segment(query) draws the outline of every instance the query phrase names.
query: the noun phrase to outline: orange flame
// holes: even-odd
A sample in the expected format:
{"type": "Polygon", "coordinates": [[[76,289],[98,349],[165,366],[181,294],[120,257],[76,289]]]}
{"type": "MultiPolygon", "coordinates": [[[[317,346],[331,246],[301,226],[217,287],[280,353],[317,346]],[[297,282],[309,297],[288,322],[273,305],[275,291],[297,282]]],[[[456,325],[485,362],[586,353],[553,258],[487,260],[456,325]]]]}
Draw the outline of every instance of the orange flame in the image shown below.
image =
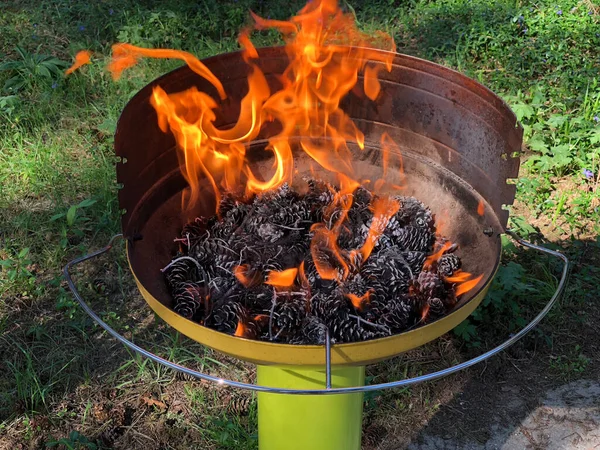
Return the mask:
{"type": "Polygon", "coordinates": [[[446,282],[457,283],[455,290],[455,296],[457,297],[468,292],[477,286],[477,285],[482,278],[483,274],[475,278],[474,279],[472,274],[461,270],[458,270],[451,276],[444,278],[446,282]]]}
{"type": "Polygon", "coordinates": [[[350,300],[354,307],[358,310],[362,310],[365,304],[370,302],[370,297],[372,293],[371,289],[361,296],[358,296],[352,293],[346,293],[345,296],[350,300]]]}
{"type": "Polygon", "coordinates": [[[455,294],[457,297],[468,292],[477,286],[477,285],[483,277],[483,274],[476,278],[468,281],[466,281],[458,285],[456,288],[455,294]]]}
{"type": "Polygon", "coordinates": [[[112,59],[108,66],[108,70],[112,73],[113,79],[118,80],[124,70],[135,65],[141,57],[157,58],[162,59],[179,59],[185,62],[189,68],[208,81],[216,88],[219,94],[222,99],[227,98],[221,82],[203,63],[190,53],[178,50],[162,49],[152,49],[137,47],[130,44],[122,43],[117,43],[112,46],[112,59]]]}
{"type": "Polygon", "coordinates": [[[245,337],[245,336],[247,329],[247,328],[244,323],[240,320],[239,320],[235,331],[234,336],[241,337],[245,337]]]}
{"type": "Polygon", "coordinates": [[[428,256],[426,259],[424,266],[425,268],[429,268],[430,267],[441,258],[446,251],[453,245],[450,241],[446,241],[438,251],[433,254],[428,256]]]}
{"type": "Polygon", "coordinates": [[[305,267],[305,265],[304,261],[302,261],[298,269],[298,277],[300,281],[301,286],[306,289],[310,289],[310,284],[306,275],[304,265],[305,267]]]}
{"type": "Polygon", "coordinates": [[[298,268],[291,268],[281,271],[271,271],[268,275],[265,284],[271,285],[277,287],[289,287],[293,285],[296,278],[298,272],[298,268]]]}
{"type": "Polygon", "coordinates": [[[485,211],[485,205],[483,199],[480,199],[478,204],[477,211],[477,212],[479,216],[483,216],[485,211]]]}
{"type": "Polygon", "coordinates": [[[425,321],[426,320],[428,315],[429,315],[430,305],[427,303],[425,303],[422,309],[421,316],[421,321],[425,321]]]}
{"type": "MultiPolygon", "coordinates": [[[[228,96],[221,81],[194,55],[180,50],[143,48],[124,43],[115,44],[108,68],[115,80],[143,57],[179,59],[214,88],[201,91],[195,86],[181,92],[167,93],[159,84],[155,85],[150,101],[157,114],[158,125],[163,132],[172,133],[176,141],[181,170],[190,188],[183,198],[184,206],[192,207],[200,200],[203,183],[208,183],[214,192],[217,210],[222,191],[255,194],[275,189],[287,182],[292,185],[295,172],[293,152],[302,152],[311,159],[309,166],[314,178],[319,178],[319,168],[336,175],[341,189],[334,192],[332,203],[325,210],[323,223],[313,224],[310,251],[317,271],[321,279],[343,281],[363,262],[368,259],[390,219],[401,208],[398,201],[381,194],[371,205],[373,216],[366,240],[359,249],[344,250],[337,243],[353,203],[353,193],[357,187],[372,181],[361,180],[354,167],[351,148],[365,149],[365,135],[339,105],[350,92],[375,102],[382,92],[379,77],[383,70],[391,71],[395,53],[395,41],[387,34],[379,33],[368,35],[358,30],[352,15],[343,13],[336,0],[311,0],[289,21],[264,19],[252,13],[254,24],[239,33],[238,42],[243,49],[242,57],[248,69],[248,93],[241,99],[239,115],[234,124],[221,129],[215,125],[228,96]],[[251,40],[252,31],[274,29],[282,34],[289,63],[276,82],[270,85],[255,61],[260,55],[251,40]],[[270,174],[254,173],[246,157],[246,146],[256,140],[267,122],[274,122],[274,132],[268,136],[264,151],[272,154],[273,166],[270,174]]],[[[405,188],[404,167],[400,147],[386,132],[381,135],[382,175],[372,183],[376,194],[405,188]],[[391,173],[391,167],[397,168],[399,173],[391,173]]],[[[269,272],[265,284],[288,289],[297,281],[303,289],[310,289],[303,262],[298,268],[269,272]]],[[[250,287],[262,282],[262,273],[252,271],[246,264],[234,268],[235,277],[245,286],[250,287]]],[[[482,277],[473,279],[466,272],[446,278],[446,282],[457,283],[456,296],[460,295],[475,287],[482,277]]],[[[425,268],[431,267],[453,244],[446,241],[438,251],[426,258],[425,268]]],[[[90,52],[79,52],[67,74],[90,62],[90,52]]],[[[370,291],[362,296],[346,295],[358,310],[369,300],[370,291]]],[[[249,322],[239,322],[235,336],[247,335],[249,322]]],[[[481,200],[477,212],[482,216],[484,206],[481,200]]],[[[427,316],[429,307],[425,306],[422,318],[427,316]]]]}
{"type": "Polygon", "coordinates": [[[393,215],[397,213],[400,208],[400,203],[396,200],[389,197],[378,197],[371,206],[373,216],[367,237],[363,245],[359,250],[360,255],[363,262],[367,260],[381,235],[386,229],[390,219],[393,215]]]}
{"type": "MultiPolygon", "coordinates": [[[[219,105],[210,95],[192,87],[184,92],[167,94],[159,85],[153,89],[152,104],[157,112],[161,129],[172,132],[180,150],[182,170],[190,187],[187,203],[191,206],[199,200],[200,181],[203,177],[210,183],[218,201],[221,189],[230,190],[244,186],[247,193],[256,193],[276,188],[293,179],[292,137],[304,152],[326,170],[351,177],[354,172],[350,155],[349,142],[364,148],[364,135],[340,106],[340,100],[357,85],[359,73],[363,73],[364,95],[373,101],[380,93],[378,75],[383,69],[391,71],[395,48],[391,36],[381,33],[370,36],[358,30],[351,15],[342,13],[335,0],[314,0],[288,21],[267,20],[253,14],[255,31],[273,27],[285,38],[289,64],[280,78],[282,88],[272,93],[262,72],[252,61],[260,56],[250,39],[251,28],[241,31],[238,41],[244,49],[243,57],[250,69],[248,77],[249,92],[241,102],[240,114],[235,125],[225,130],[214,126],[219,105]],[[274,171],[265,181],[252,172],[245,158],[245,145],[255,139],[266,121],[278,122],[280,131],[269,138],[265,151],[273,153],[274,171]],[[372,51],[381,46],[391,52],[372,51]]],[[[227,97],[222,84],[206,66],[191,54],[177,50],[141,48],[121,43],[113,46],[113,58],[108,67],[116,79],[124,70],[136,64],[141,57],[179,59],[187,63],[190,68],[213,85],[222,100],[227,97]]]]}
{"type": "Polygon", "coordinates": [[[452,276],[446,277],[445,278],[446,281],[453,283],[458,283],[463,282],[471,278],[472,275],[470,273],[462,271],[463,270],[457,270],[452,276]]]}
{"type": "Polygon", "coordinates": [[[390,157],[395,156],[398,160],[398,184],[391,184],[390,188],[397,190],[401,190],[405,188],[405,180],[403,158],[399,147],[395,141],[390,137],[388,133],[383,133],[381,137],[382,167],[382,177],[376,181],[374,189],[375,192],[379,192],[383,190],[384,186],[389,185],[388,178],[388,170],[390,162],[390,157]]]}
{"type": "Polygon", "coordinates": [[[239,282],[246,287],[251,287],[256,285],[260,283],[261,279],[261,275],[257,272],[253,271],[250,266],[246,264],[242,264],[234,267],[233,271],[234,275],[239,282]]]}
{"type": "Polygon", "coordinates": [[[82,50],[77,53],[75,57],[75,60],[72,66],[65,71],[65,75],[69,75],[79,68],[86,64],[91,64],[91,52],[86,50],[82,50]]]}
{"type": "Polygon", "coordinates": [[[338,234],[335,230],[328,229],[324,223],[313,224],[311,228],[313,235],[310,246],[311,255],[318,273],[321,278],[325,280],[335,280],[339,278],[340,274],[336,268],[331,264],[332,260],[337,261],[341,267],[342,273],[342,278],[346,278],[350,270],[347,262],[345,252],[338,246],[337,241],[338,234]]]}

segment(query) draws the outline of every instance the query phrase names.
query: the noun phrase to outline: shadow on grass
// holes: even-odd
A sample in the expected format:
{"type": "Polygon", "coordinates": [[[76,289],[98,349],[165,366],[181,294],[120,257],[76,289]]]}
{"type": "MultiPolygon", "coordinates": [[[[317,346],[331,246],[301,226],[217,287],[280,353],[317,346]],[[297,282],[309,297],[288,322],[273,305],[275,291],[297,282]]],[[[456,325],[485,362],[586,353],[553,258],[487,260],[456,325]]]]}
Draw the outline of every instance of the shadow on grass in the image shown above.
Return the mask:
{"type": "MultiPolygon", "coordinates": [[[[43,296],[16,295],[6,299],[0,327],[0,360],[3,375],[0,379],[0,421],[7,431],[0,443],[13,449],[29,440],[41,447],[51,436],[64,437],[74,430],[111,448],[117,440],[122,448],[145,448],[143,435],[150,436],[161,445],[179,442],[211,448],[216,440],[232,441],[231,448],[251,448],[255,439],[251,434],[255,416],[248,417],[251,396],[244,397],[244,417],[226,417],[227,405],[235,400],[231,395],[224,399],[225,390],[198,383],[184,386],[183,381],[175,372],[131,353],[94,323],[81,309],[58,275],[48,277],[48,285],[43,296]],[[228,428],[228,437],[221,436],[228,428]]],[[[139,294],[129,273],[122,248],[117,248],[111,253],[77,267],[71,272],[83,296],[106,322],[130,340],[165,358],[214,375],[247,381],[254,371],[239,361],[217,356],[210,350],[183,337],[155,318],[139,294]]]]}
{"type": "MultiPolygon", "coordinates": [[[[581,439],[593,440],[589,428],[582,424],[582,412],[590,407],[596,387],[592,386],[590,393],[568,394],[578,389],[576,384],[564,389],[560,387],[579,379],[597,380],[597,374],[600,369],[600,343],[597,338],[600,321],[600,308],[595,301],[600,295],[600,243],[594,239],[558,243],[571,260],[570,280],[564,295],[538,327],[523,339],[503,353],[461,374],[448,378],[456,380],[456,384],[440,381],[432,383],[432,398],[441,398],[439,408],[419,431],[408,431],[401,442],[389,437],[385,439],[380,448],[436,449],[523,448],[528,445],[541,445],[557,423],[551,421],[546,430],[539,422],[541,416],[555,417],[559,422],[576,423],[584,428],[579,431],[581,439]],[[453,393],[449,400],[441,397],[441,388],[453,393]],[[557,389],[570,391],[558,398],[552,391],[557,389]],[[532,420],[538,420],[534,427],[532,420]]],[[[462,348],[460,359],[464,360],[479,354],[506,339],[510,332],[507,325],[511,319],[497,316],[494,321],[480,324],[478,335],[484,342],[481,349],[462,348]]],[[[518,251],[515,260],[531,270],[535,266],[550,266],[550,277],[559,276],[560,264],[527,251],[518,251]]],[[[544,297],[538,292],[524,292],[520,306],[530,320],[550,297],[551,290],[544,297]]],[[[574,439],[572,432],[566,434],[564,446],[574,439]]],[[[536,277],[534,268],[532,278],[536,277]]]]}

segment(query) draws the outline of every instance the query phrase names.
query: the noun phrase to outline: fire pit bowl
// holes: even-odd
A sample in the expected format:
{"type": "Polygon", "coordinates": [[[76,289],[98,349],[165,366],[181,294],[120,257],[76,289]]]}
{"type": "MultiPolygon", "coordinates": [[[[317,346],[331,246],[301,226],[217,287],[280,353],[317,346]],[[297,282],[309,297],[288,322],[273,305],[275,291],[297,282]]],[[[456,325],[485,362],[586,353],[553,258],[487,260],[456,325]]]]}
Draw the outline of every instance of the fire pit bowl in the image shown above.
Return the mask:
{"type": "MultiPolygon", "coordinates": [[[[365,150],[355,149],[356,171],[364,178],[376,177],[383,163],[379,144],[382,133],[387,133],[399,146],[403,157],[406,189],[401,194],[415,196],[431,208],[444,224],[444,234],[459,245],[459,255],[470,272],[484,275],[478,286],[463,296],[450,314],[434,322],[394,336],[370,341],[334,345],[331,355],[333,365],[369,364],[420,346],[455,327],[475,309],[485,294],[500,262],[500,235],[506,225],[508,213],[501,206],[513,203],[515,186],[506,184],[506,180],[517,176],[519,161],[513,154],[520,150],[522,131],[510,109],[495,95],[480,85],[453,71],[419,59],[396,55],[391,73],[381,70],[381,93],[374,103],[351,93],[345,98],[343,107],[365,135],[365,150]],[[484,205],[483,215],[477,214],[480,202],[484,205]]],[[[121,220],[124,236],[142,238],[127,247],[128,258],[139,289],[153,310],[168,323],[191,338],[230,355],[259,364],[319,365],[326,363],[322,346],[289,345],[244,339],[224,334],[183,318],[171,310],[171,299],[160,271],[172,258],[174,247],[172,240],[190,218],[214,214],[214,199],[206,182],[206,202],[194,211],[182,211],[182,191],[187,185],[181,174],[175,141],[172,135],[161,131],[150,98],[153,86],[159,85],[168,93],[181,91],[194,86],[217,97],[211,85],[185,66],[158,79],[140,91],[128,104],[119,120],[115,140],[116,153],[124,159],[118,166],[118,181],[124,185],[119,194],[119,204],[126,212],[121,220]]],[[[229,97],[218,120],[218,128],[226,128],[238,119],[240,101],[248,90],[248,67],[239,52],[205,59],[206,66],[221,80],[229,97]]],[[[261,49],[257,62],[274,91],[280,88],[276,76],[282,73],[289,61],[282,47],[261,49]]],[[[265,158],[264,145],[269,132],[268,126],[250,147],[247,156],[255,173],[269,173],[272,161],[265,158]]],[[[296,179],[309,172],[310,157],[298,150],[294,155],[296,179]]],[[[392,176],[400,177],[400,173],[390,168],[392,176]]]]}
{"type": "MultiPolygon", "coordinates": [[[[221,333],[181,317],[171,309],[172,301],[160,270],[171,260],[174,250],[173,239],[190,219],[215,213],[214,197],[209,185],[200,185],[203,201],[190,210],[182,208],[182,195],[188,184],[182,176],[174,136],[160,130],[150,98],[154,85],[171,94],[193,87],[218,99],[214,86],[185,66],[152,82],[131,99],[119,119],[115,139],[116,154],[122,159],[117,166],[117,179],[123,186],[119,193],[119,205],[123,208],[122,229],[127,242],[127,256],[139,290],[152,309],[171,326],[191,338],[214,349],[258,365],[257,384],[247,384],[203,374],[165,360],[133,344],[102,321],[80,296],[68,272],[71,267],[111,249],[111,245],[66,264],[65,273],[69,286],[84,309],[115,338],[142,355],[202,379],[259,392],[259,441],[261,450],[282,449],[360,449],[362,392],[409,385],[447,375],[485,360],[520,339],[545,316],[564,288],[569,262],[560,253],[538,247],[516,238],[519,243],[562,259],[565,264],[556,293],[530,324],[499,346],[478,357],[439,372],[383,384],[364,386],[364,366],[416,348],[442,335],[463,321],[481,303],[500,264],[502,233],[512,233],[506,229],[508,213],[503,207],[513,203],[516,187],[506,182],[518,175],[522,130],[511,110],[500,98],[478,83],[450,69],[410,56],[394,54],[391,71],[379,70],[381,90],[375,101],[368,101],[356,90],[344,97],[341,106],[366,137],[364,149],[351,148],[356,170],[363,179],[377,176],[383,163],[380,139],[385,132],[397,143],[403,161],[395,157],[389,181],[396,185],[404,177],[402,195],[413,196],[429,206],[443,226],[443,234],[456,244],[465,269],[482,276],[477,286],[461,296],[451,313],[433,322],[393,336],[368,341],[320,346],[290,345],[245,339],[221,333]]],[[[228,99],[221,103],[215,125],[222,130],[234,124],[240,113],[240,101],[248,91],[248,69],[241,53],[229,53],[202,61],[223,84],[228,99]]],[[[279,89],[279,77],[289,62],[284,48],[263,48],[255,61],[273,90],[279,89]]],[[[263,147],[272,130],[268,123],[247,147],[246,158],[254,173],[268,177],[273,165],[263,147]]],[[[298,151],[294,154],[295,180],[310,174],[310,161],[306,154],[298,151]]]]}

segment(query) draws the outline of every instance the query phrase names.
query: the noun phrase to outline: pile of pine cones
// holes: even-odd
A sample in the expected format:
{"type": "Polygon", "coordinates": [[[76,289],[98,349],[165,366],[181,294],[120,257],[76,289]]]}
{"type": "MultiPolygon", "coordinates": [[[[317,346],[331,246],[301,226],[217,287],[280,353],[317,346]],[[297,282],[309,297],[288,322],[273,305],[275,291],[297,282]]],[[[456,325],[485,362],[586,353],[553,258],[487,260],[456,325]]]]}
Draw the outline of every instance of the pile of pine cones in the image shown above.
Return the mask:
{"type": "MultiPolygon", "coordinates": [[[[163,271],[173,299],[174,310],[180,315],[222,332],[250,338],[295,344],[324,344],[328,328],[332,342],[353,342],[389,336],[443,316],[455,303],[454,285],[444,280],[460,268],[460,260],[453,252],[452,245],[434,264],[426,264],[426,258],[444,243],[443,238],[436,237],[434,218],[430,210],[413,197],[393,197],[401,207],[390,219],[367,260],[351,263],[345,275],[332,280],[321,278],[310,251],[313,224],[331,227],[344,211],[334,203],[340,191],[329,184],[309,178],[307,193],[299,194],[287,185],[245,201],[226,194],[220,202],[218,216],[199,218],[184,227],[179,239],[180,251],[163,271]],[[290,288],[278,288],[264,283],[271,272],[301,267],[297,278],[290,288]]],[[[360,248],[365,243],[373,218],[372,205],[377,196],[360,186],[351,194],[352,204],[338,236],[337,246],[345,252],[360,248]]],[[[336,265],[328,253],[324,251],[318,255],[329,265],[336,265]]]]}

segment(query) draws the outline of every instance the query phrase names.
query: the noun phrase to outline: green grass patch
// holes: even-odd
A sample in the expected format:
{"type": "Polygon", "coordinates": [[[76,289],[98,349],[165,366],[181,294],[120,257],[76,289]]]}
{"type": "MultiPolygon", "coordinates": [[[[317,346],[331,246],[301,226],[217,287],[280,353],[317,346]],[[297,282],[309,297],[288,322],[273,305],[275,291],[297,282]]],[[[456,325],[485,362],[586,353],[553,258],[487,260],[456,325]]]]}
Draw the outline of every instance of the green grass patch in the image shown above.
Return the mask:
{"type": "MultiPolygon", "coordinates": [[[[148,82],[179,65],[178,61],[143,61],[114,83],[104,68],[113,42],[124,41],[143,46],[181,48],[202,57],[237,50],[236,34],[248,21],[248,11],[283,20],[304,5],[302,1],[287,3],[274,0],[183,1],[137,0],[87,2],[80,0],[7,0],[0,9],[0,273],[0,433],[10,449],[24,443],[67,448],[111,448],[115,440],[128,448],[143,448],[147,438],[125,431],[133,428],[159,442],[227,449],[256,448],[256,401],[246,396],[244,414],[225,409],[233,402],[151,362],[128,353],[85,316],[67,290],[59,271],[68,260],[101,246],[120,229],[113,140],[117,119],[129,99],[148,82]],[[77,50],[92,49],[94,61],[66,79],[62,74],[77,50]],[[140,398],[151,394],[166,401],[167,409],[140,407],[140,398]],[[173,407],[176,397],[185,404],[173,407]]],[[[512,226],[535,241],[542,230],[554,246],[568,251],[575,264],[566,296],[526,344],[541,347],[537,362],[562,381],[588,375],[594,366],[593,347],[584,333],[598,316],[594,304],[600,284],[600,113],[600,9],[588,0],[554,2],[459,0],[425,1],[342,1],[364,31],[386,30],[395,37],[399,51],[438,62],[477,79],[507,100],[524,126],[525,143],[512,226]]],[[[251,368],[193,343],[154,320],[133,286],[122,249],[76,271],[77,285],[110,325],[167,358],[207,372],[242,380],[252,379],[251,368]]],[[[482,306],[455,331],[459,338],[443,338],[444,352],[431,345],[421,352],[437,352],[452,363],[500,342],[530,319],[552,294],[560,268],[556,263],[506,244],[503,266],[482,306]]],[[[437,409],[435,385],[366,396],[367,415],[402,422],[417,409],[423,418],[437,409]]],[[[389,381],[431,370],[430,355],[411,353],[411,359],[400,358],[368,369],[371,382],[389,381]]],[[[273,32],[255,33],[258,46],[282,43],[273,32]]]]}

